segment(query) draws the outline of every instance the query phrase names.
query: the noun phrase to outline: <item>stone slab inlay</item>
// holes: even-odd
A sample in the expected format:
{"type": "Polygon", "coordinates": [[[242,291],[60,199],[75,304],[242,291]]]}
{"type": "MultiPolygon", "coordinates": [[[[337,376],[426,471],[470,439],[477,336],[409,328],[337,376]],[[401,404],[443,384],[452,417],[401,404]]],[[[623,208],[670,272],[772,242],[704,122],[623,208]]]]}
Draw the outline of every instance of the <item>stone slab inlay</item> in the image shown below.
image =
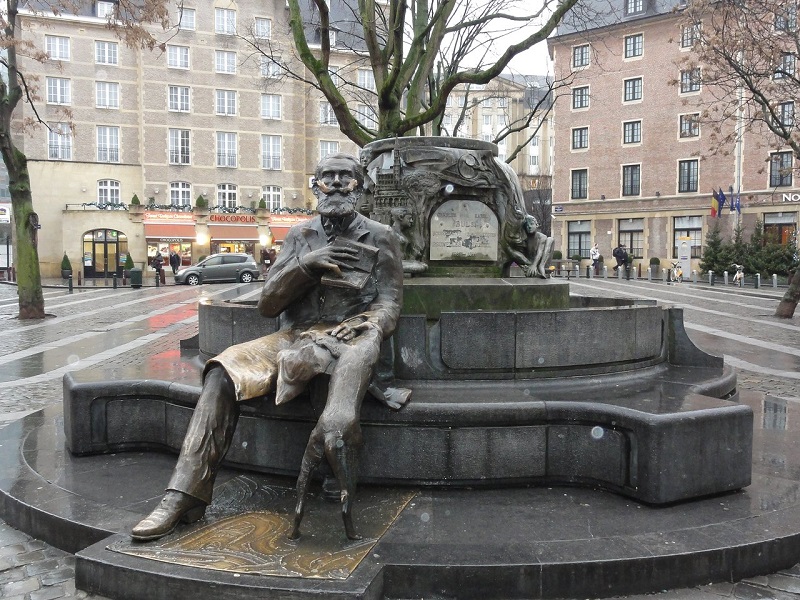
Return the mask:
{"type": "Polygon", "coordinates": [[[430,253],[430,260],[459,260],[496,261],[498,257],[499,228],[497,217],[488,206],[480,202],[471,200],[448,200],[439,206],[432,216],[430,227],[431,244],[430,253]]]}

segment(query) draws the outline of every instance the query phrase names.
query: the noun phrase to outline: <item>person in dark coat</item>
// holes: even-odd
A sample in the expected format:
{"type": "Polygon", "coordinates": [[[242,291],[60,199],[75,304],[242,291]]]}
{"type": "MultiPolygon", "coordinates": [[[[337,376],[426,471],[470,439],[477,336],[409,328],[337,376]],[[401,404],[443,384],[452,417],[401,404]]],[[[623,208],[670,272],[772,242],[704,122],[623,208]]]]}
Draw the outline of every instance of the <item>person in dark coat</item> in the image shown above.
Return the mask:
{"type": "MultiPolygon", "coordinates": [[[[325,420],[329,408],[334,407],[335,429],[346,439],[334,440],[356,450],[362,441],[359,420],[360,407],[380,352],[381,342],[392,334],[398,321],[402,299],[402,258],[397,238],[388,227],[355,212],[363,187],[364,174],[358,160],[345,154],[325,157],[317,167],[314,191],[318,198],[318,216],[305,223],[294,226],[287,235],[282,250],[270,268],[257,308],[264,317],[281,317],[278,332],[227,349],[206,364],[202,391],[191,420],[175,470],[160,505],[131,531],[134,541],[154,540],[172,531],[179,522],[191,522],[201,518],[211,500],[215,474],[231,442],[239,414],[239,403],[276,391],[276,403],[288,402],[304,388],[309,379],[320,372],[331,374],[326,407],[310,439],[302,465],[304,469],[328,449],[330,429],[325,420]]],[[[357,538],[343,510],[348,537],[357,538]]],[[[294,533],[299,535],[297,518],[294,533]]]]}
{"type": "Polygon", "coordinates": [[[171,268],[172,268],[173,274],[176,274],[181,264],[181,258],[179,254],[175,251],[171,251],[169,260],[171,268]]]}
{"type": "Polygon", "coordinates": [[[159,277],[163,268],[164,262],[163,258],[160,252],[157,252],[152,260],[151,265],[155,270],[159,277]]]}

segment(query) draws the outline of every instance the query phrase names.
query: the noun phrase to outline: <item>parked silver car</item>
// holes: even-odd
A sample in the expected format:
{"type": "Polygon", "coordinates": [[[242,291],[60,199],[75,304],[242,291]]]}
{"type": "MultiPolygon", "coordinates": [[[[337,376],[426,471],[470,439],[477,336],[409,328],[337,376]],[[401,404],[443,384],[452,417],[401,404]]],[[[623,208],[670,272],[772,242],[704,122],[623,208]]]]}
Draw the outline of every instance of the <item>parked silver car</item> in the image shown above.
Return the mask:
{"type": "Polygon", "coordinates": [[[241,253],[221,253],[211,255],[194,265],[180,269],[175,275],[175,284],[182,284],[195,285],[208,282],[237,282],[248,283],[259,278],[259,269],[252,255],[241,253]]]}

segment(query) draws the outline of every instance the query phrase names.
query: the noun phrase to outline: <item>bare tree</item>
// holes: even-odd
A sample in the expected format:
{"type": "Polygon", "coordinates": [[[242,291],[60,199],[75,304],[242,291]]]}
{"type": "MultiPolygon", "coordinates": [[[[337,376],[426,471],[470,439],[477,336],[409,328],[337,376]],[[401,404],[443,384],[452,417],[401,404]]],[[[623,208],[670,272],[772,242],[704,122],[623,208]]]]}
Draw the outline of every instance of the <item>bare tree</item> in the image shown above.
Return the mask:
{"type": "MultiPolygon", "coordinates": [[[[26,157],[14,141],[14,135],[36,126],[48,126],[35,108],[41,100],[38,91],[38,77],[24,73],[20,66],[28,59],[42,64],[49,59],[46,49],[37,47],[23,35],[24,19],[20,12],[20,0],[5,0],[5,12],[0,12],[0,43],[5,51],[0,60],[5,73],[0,80],[0,152],[9,175],[9,185],[14,221],[15,253],[20,319],[45,318],[37,242],[39,219],[33,208],[31,189],[26,157]],[[21,123],[13,121],[14,112],[20,102],[27,102],[32,107],[33,117],[21,123]]],[[[153,49],[156,45],[156,40],[146,27],[156,22],[166,29],[169,24],[168,3],[163,0],[147,0],[140,2],[120,0],[117,14],[109,17],[109,27],[115,30],[126,43],[153,49]]],[[[34,2],[22,3],[28,15],[41,11],[54,15],[79,12],[85,3],[78,0],[55,0],[48,2],[34,2]]]]}
{"type": "MultiPolygon", "coordinates": [[[[734,2],[719,2],[715,0],[696,0],[685,10],[681,33],[683,45],[693,44],[693,51],[685,61],[686,73],[700,67],[703,84],[710,89],[713,99],[701,114],[701,121],[711,126],[711,152],[727,152],[741,142],[745,131],[761,132],[769,145],[776,149],[791,149],[794,164],[800,158],[800,133],[795,116],[795,99],[800,97],[800,80],[796,66],[797,55],[800,50],[800,31],[798,27],[798,4],[796,0],[738,0],[734,2]]],[[[789,289],[776,310],[775,317],[792,318],[800,296],[800,277],[795,276],[789,289]]],[[[793,164],[773,164],[773,172],[789,175],[795,168],[793,164]]]]}
{"type": "Polygon", "coordinates": [[[356,1],[287,0],[293,52],[304,69],[290,64],[282,54],[290,49],[276,47],[275,43],[252,39],[253,48],[266,60],[278,63],[289,76],[304,80],[321,91],[330,104],[342,132],[360,147],[376,139],[432,133],[439,128],[448,97],[456,87],[485,85],[498,77],[515,57],[546,39],[577,0],[543,0],[534,7],[522,0],[361,0],[356,1]],[[369,77],[357,82],[343,82],[331,65],[332,55],[339,59],[342,49],[350,51],[351,61],[344,69],[360,68],[369,72],[369,77]],[[526,30],[533,31],[515,44],[511,37],[526,30]],[[359,106],[368,107],[372,114],[359,114],[359,106]],[[504,48],[496,54],[493,48],[504,48]],[[309,4],[301,9],[301,1],[309,4]]]}

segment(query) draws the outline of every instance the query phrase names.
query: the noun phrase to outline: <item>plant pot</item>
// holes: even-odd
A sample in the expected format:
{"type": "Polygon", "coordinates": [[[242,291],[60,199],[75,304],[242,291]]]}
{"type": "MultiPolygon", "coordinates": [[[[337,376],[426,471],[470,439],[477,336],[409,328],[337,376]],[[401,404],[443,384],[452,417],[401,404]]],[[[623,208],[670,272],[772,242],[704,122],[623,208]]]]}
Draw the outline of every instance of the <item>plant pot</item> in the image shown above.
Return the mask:
{"type": "Polygon", "coordinates": [[[61,272],[62,279],[69,279],[69,278],[72,274],[72,270],[66,270],[62,269],[61,272]]]}

